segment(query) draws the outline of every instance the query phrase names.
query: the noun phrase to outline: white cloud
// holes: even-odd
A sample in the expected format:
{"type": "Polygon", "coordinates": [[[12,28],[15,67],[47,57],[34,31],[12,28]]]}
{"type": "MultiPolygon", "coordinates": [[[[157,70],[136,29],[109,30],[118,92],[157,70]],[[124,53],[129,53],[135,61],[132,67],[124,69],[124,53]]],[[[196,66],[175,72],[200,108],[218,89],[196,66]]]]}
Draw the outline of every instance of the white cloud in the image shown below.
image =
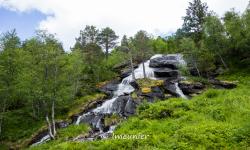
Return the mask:
{"type": "MultiPolygon", "coordinates": [[[[62,41],[66,49],[73,45],[75,37],[77,37],[80,29],[83,29],[87,25],[94,25],[100,28],[108,26],[112,28],[121,36],[125,34],[131,36],[141,29],[145,30],[154,35],[174,31],[181,26],[182,22],[181,17],[185,15],[185,11],[190,0],[150,0],[0,0],[0,6],[16,11],[25,12],[35,10],[37,10],[49,16],[46,19],[41,21],[38,28],[41,29],[46,29],[52,33],[56,33],[58,38],[62,41]]],[[[244,11],[248,3],[248,0],[205,0],[208,4],[210,10],[213,10],[222,16],[224,12],[234,7],[238,11],[244,11]]]]}

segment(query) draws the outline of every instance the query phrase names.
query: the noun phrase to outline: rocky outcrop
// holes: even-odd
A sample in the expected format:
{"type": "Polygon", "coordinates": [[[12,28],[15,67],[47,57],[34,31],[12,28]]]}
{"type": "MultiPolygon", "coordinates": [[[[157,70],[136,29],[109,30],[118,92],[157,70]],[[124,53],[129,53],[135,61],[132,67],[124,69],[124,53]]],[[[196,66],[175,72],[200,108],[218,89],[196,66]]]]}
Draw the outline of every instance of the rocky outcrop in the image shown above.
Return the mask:
{"type": "Polygon", "coordinates": [[[160,69],[156,69],[154,70],[155,76],[159,78],[164,77],[169,78],[167,77],[172,77],[177,78],[179,74],[180,73],[176,70],[174,70],[167,68],[158,68],[160,69]]]}
{"type": "Polygon", "coordinates": [[[175,56],[169,56],[165,55],[167,56],[158,57],[150,60],[150,62],[149,66],[153,68],[169,68],[175,70],[177,69],[178,61],[177,61],[175,56]]]}
{"type": "Polygon", "coordinates": [[[111,81],[107,83],[106,83],[99,88],[100,91],[105,93],[107,96],[112,97],[113,96],[113,92],[117,90],[119,82],[118,80],[113,80],[111,81]]]}
{"type": "Polygon", "coordinates": [[[188,82],[180,82],[179,85],[180,88],[185,95],[198,94],[202,92],[202,89],[203,91],[205,87],[206,86],[199,82],[192,83],[188,82]]]}
{"type": "Polygon", "coordinates": [[[162,99],[161,100],[165,98],[164,91],[161,87],[157,87],[158,86],[154,87],[151,87],[151,88],[150,92],[146,93],[139,93],[139,96],[143,97],[149,101],[147,102],[153,102],[158,99],[162,99]]]}
{"type": "Polygon", "coordinates": [[[214,88],[221,89],[232,89],[237,87],[237,85],[235,83],[226,81],[222,81],[215,79],[211,79],[209,80],[208,80],[210,84],[212,84],[214,88]]]}
{"type": "Polygon", "coordinates": [[[166,92],[172,95],[177,97],[178,95],[177,91],[176,90],[176,86],[174,81],[165,80],[164,82],[164,86],[165,92],[166,92]]]}

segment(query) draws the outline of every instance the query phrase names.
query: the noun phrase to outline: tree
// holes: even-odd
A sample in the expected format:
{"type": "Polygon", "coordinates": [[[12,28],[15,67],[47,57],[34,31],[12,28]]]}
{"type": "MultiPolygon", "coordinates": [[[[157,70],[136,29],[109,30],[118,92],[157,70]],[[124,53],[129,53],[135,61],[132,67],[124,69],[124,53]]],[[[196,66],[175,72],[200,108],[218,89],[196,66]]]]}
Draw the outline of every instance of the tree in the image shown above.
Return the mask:
{"type": "Polygon", "coordinates": [[[118,38],[118,37],[112,29],[108,27],[107,27],[103,29],[102,30],[99,35],[99,44],[103,46],[105,49],[106,60],[107,58],[108,60],[109,49],[114,48],[117,43],[116,41],[118,38]]]}
{"type": "Polygon", "coordinates": [[[168,53],[169,51],[167,43],[163,38],[159,37],[156,39],[154,39],[152,44],[153,50],[155,53],[164,54],[164,53],[168,53]]]}
{"type": "Polygon", "coordinates": [[[143,70],[144,78],[146,78],[145,64],[144,63],[145,59],[148,58],[149,55],[151,55],[151,43],[150,38],[147,33],[148,32],[144,31],[140,30],[142,31],[138,31],[132,40],[133,46],[135,47],[135,51],[137,59],[139,59],[139,61],[142,61],[143,66],[143,70]]]}
{"type": "Polygon", "coordinates": [[[14,30],[4,33],[0,39],[1,50],[0,53],[0,101],[1,99],[0,104],[1,108],[0,113],[0,136],[2,132],[2,126],[4,119],[3,113],[11,106],[14,105],[14,107],[17,107],[18,100],[17,96],[18,91],[17,86],[16,87],[18,81],[17,80],[22,68],[21,61],[21,55],[22,51],[20,47],[21,42],[15,30],[14,30]]]}
{"type": "Polygon", "coordinates": [[[129,53],[129,57],[131,69],[132,75],[132,79],[134,82],[136,78],[135,77],[133,62],[133,54],[132,54],[134,47],[131,41],[128,40],[126,35],[124,35],[121,41],[121,45],[120,49],[122,49],[122,51],[127,52],[129,53]]]}
{"type": "Polygon", "coordinates": [[[204,43],[204,41],[201,41],[201,44],[199,48],[196,45],[194,41],[190,38],[185,38],[181,40],[180,48],[181,48],[186,58],[188,64],[191,64],[193,68],[194,67],[196,71],[198,76],[204,76],[208,77],[209,75],[208,73],[215,68],[214,63],[214,57],[213,53],[210,52],[212,51],[209,51],[204,43]]]}
{"type": "Polygon", "coordinates": [[[180,47],[184,54],[187,58],[188,63],[189,63],[193,66],[194,66],[196,70],[198,75],[201,76],[201,75],[200,71],[198,67],[198,57],[199,57],[197,53],[197,49],[194,41],[190,38],[183,38],[181,41],[180,47]]]}
{"type": "Polygon", "coordinates": [[[250,16],[250,11],[246,11],[241,17],[236,11],[232,10],[226,13],[223,19],[225,23],[224,23],[228,40],[228,44],[227,49],[228,49],[227,54],[228,52],[229,59],[234,65],[237,64],[240,66],[244,66],[242,64],[242,62],[247,62],[248,59],[250,55],[249,50],[250,44],[249,46],[250,38],[250,34],[249,30],[250,26],[249,20],[250,16]]]}
{"type": "Polygon", "coordinates": [[[226,69],[228,68],[227,65],[222,57],[222,55],[224,52],[226,47],[226,43],[225,30],[223,25],[218,17],[214,15],[213,15],[206,17],[206,21],[204,25],[205,39],[206,47],[213,53],[220,58],[220,60],[226,69]]]}
{"type": "Polygon", "coordinates": [[[40,99],[44,106],[45,112],[45,118],[48,125],[49,134],[52,139],[54,139],[56,135],[55,116],[55,110],[56,104],[60,102],[59,101],[63,99],[64,96],[70,94],[64,91],[67,87],[67,82],[65,81],[64,60],[64,52],[62,46],[62,44],[55,39],[54,35],[49,34],[45,31],[39,31],[37,34],[37,39],[41,44],[41,48],[39,52],[33,49],[35,57],[40,57],[39,61],[37,63],[35,74],[39,77],[38,81],[39,81],[41,86],[40,93],[40,99]]]}
{"type": "Polygon", "coordinates": [[[192,37],[197,45],[198,45],[200,40],[202,39],[203,29],[203,25],[205,21],[205,19],[208,14],[208,7],[206,3],[202,3],[201,0],[193,0],[193,2],[189,2],[189,6],[187,10],[186,11],[186,16],[182,19],[184,19],[183,30],[188,35],[192,37]]]}
{"type": "Polygon", "coordinates": [[[87,25],[84,30],[82,30],[80,31],[80,35],[77,39],[76,37],[76,42],[74,48],[76,49],[78,48],[83,49],[84,46],[86,46],[86,44],[92,43],[97,44],[99,40],[98,35],[99,35],[99,31],[98,28],[97,30],[95,26],[91,25],[92,26],[87,25]]]}

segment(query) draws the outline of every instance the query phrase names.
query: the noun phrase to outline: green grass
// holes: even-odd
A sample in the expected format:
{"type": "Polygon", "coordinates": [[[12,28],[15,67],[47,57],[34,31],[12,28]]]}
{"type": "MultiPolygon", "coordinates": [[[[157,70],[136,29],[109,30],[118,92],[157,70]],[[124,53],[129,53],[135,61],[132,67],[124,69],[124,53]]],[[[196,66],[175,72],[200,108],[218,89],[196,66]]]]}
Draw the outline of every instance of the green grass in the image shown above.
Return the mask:
{"type": "Polygon", "coordinates": [[[142,134],[149,135],[148,139],[140,140],[122,140],[112,139],[81,143],[75,142],[53,142],[36,147],[30,148],[32,149],[39,150],[44,149],[44,146],[48,145],[47,149],[53,150],[62,149],[72,150],[81,149],[92,149],[90,150],[101,149],[113,150],[120,149],[138,149],[142,150],[161,149],[181,149],[185,150],[192,149],[250,149],[250,96],[249,92],[250,86],[250,78],[248,73],[236,73],[232,75],[226,74],[220,77],[221,79],[234,81],[238,80],[238,85],[236,89],[228,90],[219,90],[209,89],[202,94],[190,100],[177,99],[177,98],[159,102],[152,104],[143,104],[138,109],[138,114],[121,123],[117,128],[114,134],[118,135],[123,134],[142,134]]]}
{"type": "MultiPolygon", "coordinates": [[[[32,136],[33,135],[34,135],[39,131],[45,128],[46,128],[46,124],[45,119],[41,119],[39,120],[35,119],[32,115],[32,111],[29,107],[25,107],[20,109],[12,111],[9,111],[4,114],[4,118],[3,131],[1,136],[0,137],[0,149],[19,148],[25,146],[32,136]]],[[[98,93],[96,94],[91,95],[83,97],[82,97],[74,101],[73,101],[71,105],[65,106],[65,108],[67,108],[65,112],[61,113],[60,112],[56,113],[56,119],[59,120],[65,120],[69,119],[71,115],[79,113],[86,107],[87,103],[98,100],[102,99],[106,95],[98,93]]],[[[72,136],[76,133],[81,133],[81,131],[85,131],[80,125],[78,129],[77,127],[71,128],[67,128],[68,131],[67,134],[72,132],[72,136]]],[[[70,137],[63,132],[65,130],[59,131],[59,137],[70,137]]]]}
{"type": "Polygon", "coordinates": [[[74,114],[75,114],[79,113],[83,111],[83,109],[86,109],[88,103],[93,102],[97,100],[102,100],[105,96],[106,95],[101,93],[98,93],[94,94],[82,97],[76,100],[69,106],[67,106],[69,109],[67,116],[63,116],[62,118],[64,119],[68,119],[70,117],[74,114]]]}
{"type": "Polygon", "coordinates": [[[69,127],[61,129],[58,130],[57,140],[66,140],[74,138],[77,136],[86,134],[87,132],[87,130],[88,132],[90,128],[86,125],[85,124],[82,124],[78,125],[70,125],[69,127]]]}
{"type": "Polygon", "coordinates": [[[34,133],[40,129],[45,123],[43,121],[39,120],[37,120],[33,118],[30,110],[26,108],[17,110],[11,111],[9,111],[4,113],[4,119],[2,133],[0,141],[1,141],[5,144],[6,147],[2,147],[1,148],[2,144],[0,144],[0,149],[8,149],[6,148],[7,147],[17,147],[21,144],[34,133]]]}

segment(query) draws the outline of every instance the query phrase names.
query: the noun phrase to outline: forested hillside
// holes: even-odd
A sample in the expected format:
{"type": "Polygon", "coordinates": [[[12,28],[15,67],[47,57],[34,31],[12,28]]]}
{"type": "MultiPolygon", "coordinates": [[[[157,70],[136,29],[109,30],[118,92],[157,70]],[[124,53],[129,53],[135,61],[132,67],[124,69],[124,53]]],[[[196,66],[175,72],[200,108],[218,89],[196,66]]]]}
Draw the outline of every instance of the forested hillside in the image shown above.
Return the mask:
{"type": "Polygon", "coordinates": [[[222,19],[205,4],[198,0],[193,0],[189,5],[183,18],[184,24],[174,33],[166,37],[155,37],[143,30],[138,31],[133,37],[124,36],[119,38],[115,31],[109,27],[99,29],[92,25],[87,25],[83,30],[79,31],[79,35],[70,51],[65,51],[62,44],[54,35],[44,31],[37,31],[33,38],[21,41],[16,30],[12,30],[1,34],[0,43],[0,149],[116,149],[250,149],[250,143],[250,80],[250,10],[240,13],[233,10],[226,11],[222,19]],[[121,103],[125,101],[134,104],[129,108],[131,114],[127,115],[124,108],[118,113],[106,113],[106,109],[100,111],[106,114],[100,118],[105,130],[111,131],[110,127],[115,126],[113,135],[148,135],[146,139],[114,139],[111,134],[105,140],[98,136],[93,136],[100,128],[87,123],[81,120],[77,121],[84,114],[105,103],[112,98],[121,98],[121,103]],[[120,93],[116,86],[122,83],[129,76],[128,83],[123,83],[125,89],[130,83],[135,90],[130,90],[120,93]],[[47,134],[50,141],[31,146],[47,134]],[[169,57],[177,57],[179,62],[169,63],[169,57]],[[179,56],[183,56],[184,63],[180,62],[179,56]],[[149,68],[154,68],[153,73],[149,72],[149,68]],[[179,94],[179,87],[184,97],[179,94]],[[161,61],[167,62],[162,66],[161,61]],[[91,136],[92,140],[85,140],[91,136]],[[170,86],[174,85],[174,90],[170,86]]]}

